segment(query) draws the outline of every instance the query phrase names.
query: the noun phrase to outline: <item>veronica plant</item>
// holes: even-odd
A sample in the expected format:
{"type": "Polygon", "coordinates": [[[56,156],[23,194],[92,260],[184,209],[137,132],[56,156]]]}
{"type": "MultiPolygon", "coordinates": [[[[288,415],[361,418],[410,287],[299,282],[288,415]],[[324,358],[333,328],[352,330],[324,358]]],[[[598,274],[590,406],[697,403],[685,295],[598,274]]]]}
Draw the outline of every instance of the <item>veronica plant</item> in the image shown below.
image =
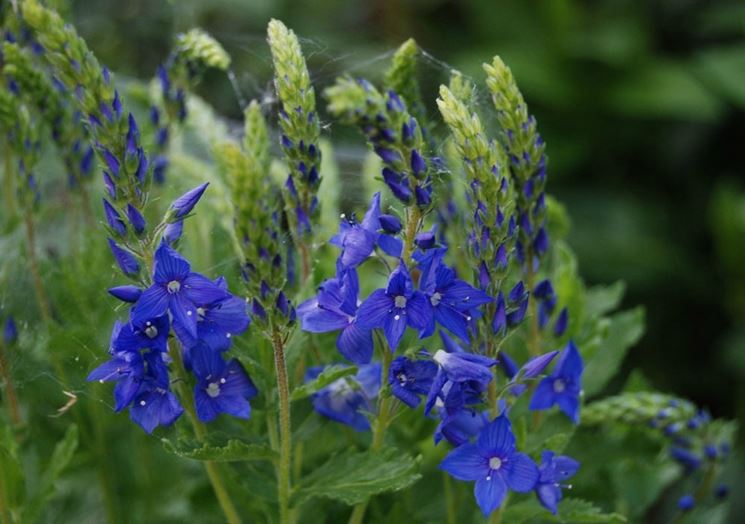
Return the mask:
{"type": "MultiPolygon", "coordinates": [[[[113,384],[113,411],[126,411],[137,427],[158,436],[164,450],[182,459],[201,461],[226,521],[315,522],[617,522],[637,518],[656,501],[681,521],[720,498],[727,488],[714,485],[726,462],[734,427],[677,398],[638,391],[638,383],[611,397],[606,394],[628,348],[641,336],[643,311],[616,312],[623,286],[585,288],[566,242],[566,211],[547,194],[546,148],[511,72],[498,56],[485,68],[489,105],[480,104],[481,82],[452,71],[435,102],[444,126],[422,97],[416,76],[421,50],[410,40],[397,50],[383,79],[342,76],[323,91],[331,124],[355,127],[380,163],[378,190],[366,194],[363,209],[339,208],[324,186],[334,148],[321,149],[321,108],[296,34],[276,19],[268,24],[268,41],[273,64],[277,107],[251,102],[244,110],[243,136],[224,133],[211,145],[212,158],[199,164],[202,181],[176,198],[154,182],[162,175],[164,147],[173,122],[189,118],[188,89],[206,66],[226,70],[230,60],[216,41],[197,30],[178,37],[176,49],[159,73],[162,97],[154,114],[155,148],[149,152],[133,112],[128,111],[115,78],[99,64],[83,40],[51,10],[32,0],[20,3],[20,15],[45,53],[32,61],[8,43],[5,71],[18,77],[0,93],[0,118],[7,127],[8,149],[30,167],[37,140],[13,84],[31,90],[39,68],[48,66],[70,96],[62,112],[79,114],[102,173],[104,226],[118,280],[107,292],[120,302],[104,358],[88,373],[88,381],[113,384]],[[192,218],[213,225],[211,202],[222,199],[232,218],[213,235],[225,277],[201,272],[186,255],[211,246],[191,234],[192,218]],[[647,492],[622,487],[630,463],[637,464],[647,492]],[[337,231],[325,231],[318,214],[321,205],[340,217],[337,231]],[[149,205],[154,196],[171,203],[160,216],[149,205]],[[462,198],[449,188],[466,187],[462,198]]],[[[17,455],[0,449],[0,460],[18,470],[17,455]]],[[[9,373],[0,353],[0,376],[9,392],[9,373]]]]}

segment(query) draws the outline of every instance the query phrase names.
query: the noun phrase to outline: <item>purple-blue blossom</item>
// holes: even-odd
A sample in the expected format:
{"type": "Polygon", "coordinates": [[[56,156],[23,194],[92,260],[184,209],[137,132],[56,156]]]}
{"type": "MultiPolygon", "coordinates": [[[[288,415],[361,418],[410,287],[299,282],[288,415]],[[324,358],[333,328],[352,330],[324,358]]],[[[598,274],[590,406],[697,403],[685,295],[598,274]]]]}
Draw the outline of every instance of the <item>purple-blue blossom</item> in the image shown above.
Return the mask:
{"type": "MultiPolygon", "coordinates": [[[[365,413],[374,413],[375,400],[380,390],[381,384],[381,366],[378,362],[360,366],[356,375],[343,377],[333,382],[312,395],[312,401],[314,409],[323,416],[351,427],[357,431],[370,431],[370,423],[365,413]]],[[[324,370],[323,366],[311,367],[306,371],[305,380],[307,382],[316,378],[324,370]]]]}
{"type": "Polygon", "coordinates": [[[557,514],[557,506],[562,497],[562,488],[567,487],[564,482],[578,471],[580,463],[568,456],[556,456],[551,450],[544,450],[542,453],[542,461],[539,470],[539,477],[535,487],[535,492],[540,502],[543,506],[554,514],[557,514]]]}
{"type": "Polygon", "coordinates": [[[510,422],[506,415],[500,415],[480,431],[475,444],[466,443],[456,448],[447,455],[439,466],[456,479],[466,481],[475,481],[474,494],[482,513],[487,516],[501,506],[508,490],[524,493],[532,490],[539,478],[539,469],[529,456],[516,450],[515,441],[510,422]]]}
{"type": "Polygon", "coordinates": [[[579,398],[581,391],[581,379],[583,371],[583,362],[578,350],[573,342],[569,341],[567,345],[563,350],[555,368],[552,374],[542,379],[535,390],[529,406],[530,410],[540,410],[547,409],[556,404],[575,424],[579,423],[579,413],[580,409],[579,398]]]}

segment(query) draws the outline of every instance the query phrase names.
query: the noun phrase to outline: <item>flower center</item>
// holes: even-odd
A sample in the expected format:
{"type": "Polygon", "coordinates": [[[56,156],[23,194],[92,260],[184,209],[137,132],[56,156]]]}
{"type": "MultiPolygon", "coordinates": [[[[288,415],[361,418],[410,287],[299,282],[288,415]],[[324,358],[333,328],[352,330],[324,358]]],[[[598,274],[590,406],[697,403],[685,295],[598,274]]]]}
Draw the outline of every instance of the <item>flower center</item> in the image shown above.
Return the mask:
{"type": "Polygon", "coordinates": [[[399,373],[397,376],[397,378],[401,386],[405,386],[408,381],[408,377],[403,373],[399,373]]]}
{"type": "Polygon", "coordinates": [[[489,461],[489,466],[491,470],[496,470],[500,469],[502,464],[502,460],[500,458],[496,457],[492,457],[489,461]]]}
{"type": "Polygon", "coordinates": [[[147,326],[144,331],[145,335],[150,338],[153,339],[157,337],[158,335],[158,331],[156,327],[149,322],[147,322],[147,326]]]}
{"type": "Polygon", "coordinates": [[[198,319],[201,321],[202,320],[204,320],[206,313],[206,312],[205,308],[201,307],[198,307],[197,310],[198,319]]]}
{"type": "Polygon", "coordinates": [[[211,382],[213,383],[209,383],[208,387],[206,389],[206,393],[212,398],[216,398],[220,393],[220,385],[216,382],[211,382]]]}
{"type": "Polygon", "coordinates": [[[566,385],[564,381],[561,379],[555,379],[553,383],[553,388],[556,393],[560,393],[564,391],[566,389],[566,385]]]}
{"type": "Polygon", "coordinates": [[[405,308],[407,304],[407,300],[405,296],[400,295],[395,297],[394,303],[396,308],[405,308]]]}
{"type": "Polygon", "coordinates": [[[442,297],[441,293],[437,292],[435,292],[430,298],[431,305],[436,307],[437,306],[438,306],[442,298],[442,297]]]}
{"type": "Polygon", "coordinates": [[[174,294],[172,293],[176,293],[180,291],[181,284],[180,282],[176,280],[171,280],[173,281],[168,282],[167,287],[168,292],[174,294]]]}

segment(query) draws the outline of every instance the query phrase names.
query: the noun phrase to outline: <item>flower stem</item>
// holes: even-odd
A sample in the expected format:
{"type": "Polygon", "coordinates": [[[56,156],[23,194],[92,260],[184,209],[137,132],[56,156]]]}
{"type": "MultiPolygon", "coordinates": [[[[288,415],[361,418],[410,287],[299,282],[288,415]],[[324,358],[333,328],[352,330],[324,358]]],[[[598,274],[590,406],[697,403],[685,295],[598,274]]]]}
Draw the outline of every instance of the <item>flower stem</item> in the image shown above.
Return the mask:
{"type": "Polygon", "coordinates": [[[414,242],[421,218],[421,211],[417,205],[413,205],[408,208],[404,240],[404,244],[402,254],[402,260],[408,265],[411,259],[411,256],[414,250],[414,242]]]}
{"type": "MultiPolygon", "coordinates": [[[[378,405],[378,414],[373,427],[373,434],[370,449],[370,451],[375,452],[381,448],[384,442],[385,432],[389,423],[393,398],[389,395],[384,395],[380,394],[378,405]]],[[[386,384],[387,382],[390,365],[392,361],[392,353],[381,336],[377,336],[381,350],[383,364],[381,370],[381,385],[386,384]]],[[[356,505],[349,519],[348,524],[362,524],[369,499],[356,505]]]]}
{"type": "Polygon", "coordinates": [[[4,346],[1,340],[0,342],[0,380],[4,381],[5,392],[5,396],[10,418],[14,426],[21,426],[23,422],[20,411],[17,397],[10,373],[10,369],[4,354],[4,346]]]}
{"type": "Polygon", "coordinates": [[[526,272],[526,282],[529,294],[528,304],[529,310],[528,320],[529,324],[529,333],[527,345],[530,356],[533,357],[540,355],[541,350],[539,326],[537,312],[537,305],[533,295],[536,274],[533,268],[533,256],[532,249],[527,249],[526,252],[527,267],[526,272]]]}
{"type": "Polygon", "coordinates": [[[443,478],[444,492],[446,506],[447,524],[457,524],[457,516],[456,499],[453,490],[452,481],[448,473],[444,472],[442,474],[443,478]]]}
{"type": "MultiPolygon", "coordinates": [[[[207,429],[197,417],[193,399],[186,380],[187,375],[184,366],[181,352],[173,341],[169,341],[169,353],[176,369],[177,379],[175,383],[182,403],[186,410],[193,427],[195,436],[199,442],[205,442],[207,434],[207,429]]],[[[229,524],[240,524],[241,520],[226,488],[217,464],[211,461],[204,461],[204,466],[211,484],[225,517],[229,524]]]]}
{"type": "Polygon", "coordinates": [[[48,327],[52,320],[51,311],[47,294],[42,281],[35,247],[35,229],[30,208],[24,211],[24,217],[28,258],[36,297],[44,324],[48,327]]]}
{"type": "Polygon", "coordinates": [[[280,444],[280,454],[278,470],[278,498],[281,524],[288,524],[290,520],[290,512],[289,503],[291,484],[290,474],[291,470],[292,443],[289,395],[289,387],[283,341],[280,332],[276,329],[272,333],[272,340],[279,401],[279,422],[280,444]]]}

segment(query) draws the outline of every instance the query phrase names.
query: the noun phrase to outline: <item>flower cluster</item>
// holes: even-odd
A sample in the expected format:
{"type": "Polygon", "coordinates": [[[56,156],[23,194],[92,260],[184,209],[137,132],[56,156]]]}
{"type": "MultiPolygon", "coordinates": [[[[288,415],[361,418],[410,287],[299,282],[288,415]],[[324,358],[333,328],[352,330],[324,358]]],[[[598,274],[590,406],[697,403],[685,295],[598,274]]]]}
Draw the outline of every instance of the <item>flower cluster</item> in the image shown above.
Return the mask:
{"type": "Polygon", "coordinates": [[[431,204],[432,194],[431,159],[427,161],[425,143],[421,127],[417,120],[410,114],[404,101],[396,92],[390,89],[382,93],[364,78],[354,79],[345,77],[337,80],[336,84],[325,91],[325,95],[329,102],[328,110],[335,116],[343,121],[357,126],[367,138],[368,142],[383,163],[382,178],[394,196],[405,205],[416,205],[425,208],[431,204]]]}
{"type": "Polygon", "coordinates": [[[128,321],[124,323],[117,322],[112,333],[109,351],[112,358],[97,368],[88,376],[88,380],[117,382],[114,392],[116,412],[129,406],[131,418],[150,434],[158,425],[171,425],[184,411],[172,389],[168,363],[182,361],[195,378],[194,401],[197,417],[204,422],[209,422],[222,412],[247,419],[250,414],[249,399],[258,392],[237,359],[225,361],[223,354],[230,349],[233,337],[245,331],[249,324],[245,301],[229,293],[224,279],[213,280],[192,271],[189,262],[164,242],[155,251],[151,285],[145,289],[129,285],[112,288],[108,291],[118,299],[132,304],[128,321]],[[169,357],[169,335],[172,329],[182,349],[173,346],[169,357]]]}
{"type": "Polygon", "coordinates": [[[321,152],[319,147],[320,129],[320,122],[316,107],[315,91],[310,81],[310,76],[296,35],[278,20],[271,20],[268,27],[268,39],[272,55],[275,72],[274,78],[275,88],[280,103],[279,114],[279,124],[281,132],[280,143],[286,159],[289,172],[284,193],[287,214],[292,234],[297,237],[302,237],[310,234],[313,222],[318,212],[318,201],[316,195],[321,182],[320,168],[321,152]]]}

